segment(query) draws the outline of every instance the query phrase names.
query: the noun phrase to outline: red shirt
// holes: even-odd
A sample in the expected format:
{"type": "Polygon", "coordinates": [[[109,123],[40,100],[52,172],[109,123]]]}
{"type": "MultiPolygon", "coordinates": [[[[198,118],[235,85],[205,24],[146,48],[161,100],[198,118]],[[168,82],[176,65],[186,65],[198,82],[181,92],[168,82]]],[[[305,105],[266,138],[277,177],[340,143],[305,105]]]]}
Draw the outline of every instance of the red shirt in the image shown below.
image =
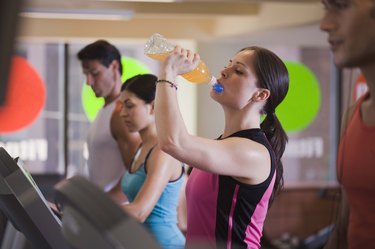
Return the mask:
{"type": "Polygon", "coordinates": [[[347,195],[349,208],[350,211],[348,229],[348,249],[366,249],[375,248],[375,126],[368,126],[362,122],[360,108],[364,100],[369,97],[368,93],[360,99],[347,126],[347,128],[341,139],[339,147],[337,170],[340,181],[347,195]]]}

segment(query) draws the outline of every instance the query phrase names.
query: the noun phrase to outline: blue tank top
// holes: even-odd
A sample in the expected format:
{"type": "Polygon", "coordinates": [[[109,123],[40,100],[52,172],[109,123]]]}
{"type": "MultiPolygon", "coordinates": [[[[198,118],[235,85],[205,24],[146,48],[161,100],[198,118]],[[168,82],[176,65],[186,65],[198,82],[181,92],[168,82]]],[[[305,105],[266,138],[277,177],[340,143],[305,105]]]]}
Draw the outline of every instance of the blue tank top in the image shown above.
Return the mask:
{"type": "MultiPolygon", "coordinates": [[[[177,225],[177,208],[181,186],[183,181],[183,167],[182,170],[182,174],[177,180],[168,182],[154,208],[145,221],[144,224],[155,237],[164,249],[180,249],[184,248],[185,242],[185,237],[181,232],[177,225]]],[[[121,182],[122,190],[126,195],[131,203],[135,198],[145,181],[147,174],[146,166],[147,160],[153,148],[147,154],[145,161],[137,171],[131,173],[126,170],[121,182]]]]}

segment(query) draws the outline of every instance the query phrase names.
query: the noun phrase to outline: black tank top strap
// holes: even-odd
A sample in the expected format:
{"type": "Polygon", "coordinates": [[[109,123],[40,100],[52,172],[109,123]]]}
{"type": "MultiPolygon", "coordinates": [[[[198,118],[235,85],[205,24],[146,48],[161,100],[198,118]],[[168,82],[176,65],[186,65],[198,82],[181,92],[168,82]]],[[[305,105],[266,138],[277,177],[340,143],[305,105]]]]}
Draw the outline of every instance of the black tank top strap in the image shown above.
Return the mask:
{"type": "Polygon", "coordinates": [[[146,174],[147,172],[147,166],[146,168],[148,158],[150,157],[152,151],[156,146],[158,144],[155,144],[155,146],[154,144],[148,152],[145,158],[144,163],[144,168],[146,174]]]}

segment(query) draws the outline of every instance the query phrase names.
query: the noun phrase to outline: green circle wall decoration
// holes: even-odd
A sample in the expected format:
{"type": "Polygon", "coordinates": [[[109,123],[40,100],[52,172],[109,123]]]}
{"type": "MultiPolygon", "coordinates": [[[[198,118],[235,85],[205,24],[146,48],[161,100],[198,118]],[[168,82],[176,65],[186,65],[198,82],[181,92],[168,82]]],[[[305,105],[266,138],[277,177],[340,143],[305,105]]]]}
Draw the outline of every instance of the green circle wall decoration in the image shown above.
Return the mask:
{"type": "MultiPolygon", "coordinates": [[[[94,120],[96,116],[98,111],[103,107],[104,103],[104,97],[97,98],[91,87],[84,83],[82,87],[82,96],[81,94],[83,108],[86,115],[90,122],[94,120]]],[[[128,57],[122,57],[121,60],[123,71],[122,77],[121,78],[123,82],[132,77],[136,75],[141,74],[150,73],[151,70],[148,67],[138,60],[128,57]]]]}
{"type": "Polygon", "coordinates": [[[286,97],[276,110],[277,115],[286,132],[297,132],[306,129],[315,119],[319,111],[321,103],[321,95],[319,83],[313,72],[306,66],[299,62],[285,61],[285,64],[288,70],[290,82],[289,89],[286,97]]]}

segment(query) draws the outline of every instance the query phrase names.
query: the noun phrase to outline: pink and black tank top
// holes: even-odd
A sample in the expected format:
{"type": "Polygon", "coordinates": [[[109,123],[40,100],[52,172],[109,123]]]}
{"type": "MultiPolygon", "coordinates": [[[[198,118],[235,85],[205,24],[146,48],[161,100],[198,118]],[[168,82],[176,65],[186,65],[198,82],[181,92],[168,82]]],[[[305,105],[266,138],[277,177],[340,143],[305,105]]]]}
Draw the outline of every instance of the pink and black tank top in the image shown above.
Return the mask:
{"type": "Polygon", "coordinates": [[[241,137],[250,139],[265,146],[270,153],[271,161],[271,169],[268,178],[260,184],[252,185],[242,183],[229,176],[219,175],[207,172],[194,168],[189,177],[186,188],[187,208],[188,209],[186,247],[188,248],[197,244],[205,244],[215,248],[225,248],[230,249],[245,248],[249,249],[260,248],[260,240],[267,211],[270,197],[272,192],[276,176],[276,158],[272,148],[265,135],[261,129],[249,129],[234,133],[229,137],[241,137]]]}

